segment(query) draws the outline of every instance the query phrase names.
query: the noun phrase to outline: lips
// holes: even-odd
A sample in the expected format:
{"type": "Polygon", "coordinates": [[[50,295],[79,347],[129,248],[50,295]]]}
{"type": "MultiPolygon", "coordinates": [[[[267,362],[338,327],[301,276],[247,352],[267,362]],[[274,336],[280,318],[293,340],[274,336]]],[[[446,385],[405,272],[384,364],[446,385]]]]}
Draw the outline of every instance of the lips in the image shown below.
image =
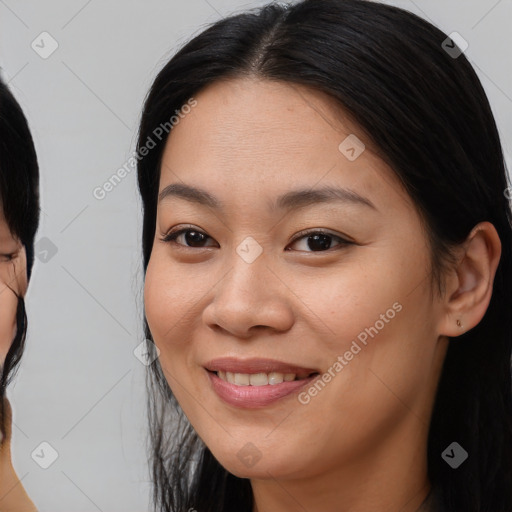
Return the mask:
{"type": "Polygon", "coordinates": [[[217,372],[221,371],[226,372],[244,374],[272,373],[295,374],[300,378],[306,377],[314,373],[319,373],[318,369],[304,367],[275,360],[259,358],[247,359],[239,359],[230,357],[214,359],[203,366],[211,372],[217,372]]]}
{"type": "Polygon", "coordinates": [[[242,360],[234,358],[221,358],[208,362],[205,366],[213,391],[225,402],[236,407],[251,408],[259,408],[264,407],[297,391],[308,384],[320,374],[317,370],[269,359],[250,359],[242,360]]]}

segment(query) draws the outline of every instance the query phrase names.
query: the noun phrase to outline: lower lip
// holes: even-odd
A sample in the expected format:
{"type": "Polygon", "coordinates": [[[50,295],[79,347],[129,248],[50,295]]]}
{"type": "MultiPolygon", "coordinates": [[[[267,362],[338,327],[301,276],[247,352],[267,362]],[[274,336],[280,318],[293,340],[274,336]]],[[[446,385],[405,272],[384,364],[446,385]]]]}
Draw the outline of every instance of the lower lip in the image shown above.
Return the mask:
{"type": "Polygon", "coordinates": [[[231,405],[246,408],[259,408],[264,407],[299,390],[301,388],[311,383],[319,375],[314,375],[305,379],[285,382],[273,385],[253,386],[241,386],[230,383],[221,379],[213,372],[206,370],[208,374],[213,389],[221,399],[231,405]]]}

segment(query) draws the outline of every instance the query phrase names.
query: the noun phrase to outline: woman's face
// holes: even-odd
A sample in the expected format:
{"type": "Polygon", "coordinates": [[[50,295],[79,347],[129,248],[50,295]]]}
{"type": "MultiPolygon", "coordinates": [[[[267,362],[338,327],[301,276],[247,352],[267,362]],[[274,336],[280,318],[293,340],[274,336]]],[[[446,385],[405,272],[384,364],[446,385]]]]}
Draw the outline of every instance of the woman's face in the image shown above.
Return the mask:
{"type": "Polygon", "coordinates": [[[377,450],[396,458],[396,446],[425,448],[429,415],[446,344],[437,331],[442,307],[431,295],[430,254],[417,211],[390,169],[377,155],[363,133],[346,119],[332,100],[306,88],[278,82],[239,79],[215,83],[196,96],[197,104],[173,129],[163,156],[155,239],[145,281],[145,310],[166,379],[193,427],[223,466],[238,476],[254,478],[302,478],[374,458],[377,450]],[[161,241],[171,231],[188,228],[173,241],[161,241]],[[354,135],[366,145],[364,150],[354,135]]]}
{"type": "Polygon", "coordinates": [[[26,292],[27,283],[26,270],[26,259],[25,250],[21,243],[13,236],[5,219],[2,209],[0,207],[0,368],[4,363],[5,359],[16,333],[16,313],[18,301],[17,294],[23,296],[26,292]]]}

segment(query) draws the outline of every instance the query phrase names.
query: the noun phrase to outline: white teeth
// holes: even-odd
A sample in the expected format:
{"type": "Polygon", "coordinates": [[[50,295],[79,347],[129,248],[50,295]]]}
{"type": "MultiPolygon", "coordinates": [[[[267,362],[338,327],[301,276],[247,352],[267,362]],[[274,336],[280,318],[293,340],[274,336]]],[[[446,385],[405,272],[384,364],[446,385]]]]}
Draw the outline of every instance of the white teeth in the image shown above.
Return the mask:
{"type": "Polygon", "coordinates": [[[269,383],[270,385],[274,385],[282,383],[284,380],[284,374],[276,372],[273,372],[269,374],[269,383]]]}
{"type": "Polygon", "coordinates": [[[254,386],[260,386],[269,384],[268,379],[268,375],[264,373],[259,373],[257,374],[251,374],[250,377],[250,384],[254,386]]]}
{"type": "Polygon", "coordinates": [[[244,374],[236,373],[234,375],[234,383],[237,385],[244,386],[248,386],[250,383],[250,378],[248,374],[244,374]]]}
{"type": "Polygon", "coordinates": [[[253,386],[274,385],[295,380],[296,378],[296,374],[292,373],[283,374],[278,372],[250,374],[234,373],[230,372],[218,371],[217,374],[219,378],[230,383],[241,386],[246,386],[250,385],[253,386]]]}

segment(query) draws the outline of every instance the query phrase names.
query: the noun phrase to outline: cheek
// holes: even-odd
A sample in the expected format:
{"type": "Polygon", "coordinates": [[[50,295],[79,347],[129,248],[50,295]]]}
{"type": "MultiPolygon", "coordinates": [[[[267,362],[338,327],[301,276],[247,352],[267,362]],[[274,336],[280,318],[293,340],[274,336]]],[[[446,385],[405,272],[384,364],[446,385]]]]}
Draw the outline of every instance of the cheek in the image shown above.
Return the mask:
{"type": "Polygon", "coordinates": [[[144,287],[144,304],[147,321],[157,347],[161,342],[162,337],[173,325],[180,312],[179,309],[182,302],[174,295],[181,290],[173,277],[171,267],[163,264],[162,259],[152,253],[146,272],[144,287]]]}
{"type": "Polygon", "coordinates": [[[322,325],[328,326],[329,334],[322,338],[322,348],[328,359],[324,358],[325,368],[335,375],[327,393],[322,392],[326,399],[337,401],[337,397],[349,391],[350,395],[345,395],[345,401],[350,402],[350,397],[356,398],[350,405],[349,410],[380,410],[379,404],[385,404],[393,394],[390,390],[411,397],[418,389],[418,384],[426,379],[435,346],[435,335],[433,325],[427,320],[433,316],[432,304],[429,298],[429,281],[425,279],[425,260],[418,254],[416,258],[390,251],[387,257],[382,253],[373,261],[363,261],[349,273],[344,273],[331,285],[325,287],[316,296],[315,311],[321,312],[322,325]]]}
{"type": "Polygon", "coordinates": [[[166,353],[172,348],[174,350],[188,346],[188,335],[191,331],[191,323],[196,322],[198,313],[196,304],[199,304],[202,292],[195,279],[187,276],[176,263],[172,262],[162,251],[154,250],[147,267],[144,288],[144,302],[145,312],[149,327],[156,345],[162,352],[162,356],[165,360],[166,353]]]}
{"type": "Polygon", "coordinates": [[[16,271],[18,290],[19,294],[24,297],[26,295],[28,287],[27,272],[27,264],[25,250],[23,250],[20,256],[18,261],[16,263],[16,271]]]}
{"type": "Polygon", "coordinates": [[[379,332],[389,331],[389,325],[396,322],[396,318],[399,314],[396,309],[402,309],[404,294],[399,280],[393,274],[392,268],[384,268],[374,263],[359,267],[351,268],[350,272],[346,271],[323,280],[324,285],[315,290],[310,289],[309,293],[312,310],[316,313],[319,320],[319,327],[326,335],[322,337],[324,346],[331,354],[341,354],[350,348],[352,341],[357,339],[364,344],[365,340],[369,339],[371,334],[376,334],[375,329],[379,332]]]}
{"type": "Polygon", "coordinates": [[[0,363],[2,365],[9,350],[16,333],[16,321],[17,299],[13,293],[2,284],[0,284],[0,309],[1,313],[0,320],[0,363]]]}
{"type": "Polygon", "coordinates": [[[189,284],[183,271],[163,254],[154,251],[148,264],[144,287],[144,301],[146,318],[154,341],[160,352],[159,361],[165,378],[180,406],[194,426],[200,425],[205,421],[201,415],[202,409],[196,410],[197,402],[204,403],[200,398],[205,386],[200,385],[194,377],[196,369],[194,361],[194,346],[191,342],[192,323],[196,321],[199,314],[197,307],[204,292],[192,278],[189,284]]]}

